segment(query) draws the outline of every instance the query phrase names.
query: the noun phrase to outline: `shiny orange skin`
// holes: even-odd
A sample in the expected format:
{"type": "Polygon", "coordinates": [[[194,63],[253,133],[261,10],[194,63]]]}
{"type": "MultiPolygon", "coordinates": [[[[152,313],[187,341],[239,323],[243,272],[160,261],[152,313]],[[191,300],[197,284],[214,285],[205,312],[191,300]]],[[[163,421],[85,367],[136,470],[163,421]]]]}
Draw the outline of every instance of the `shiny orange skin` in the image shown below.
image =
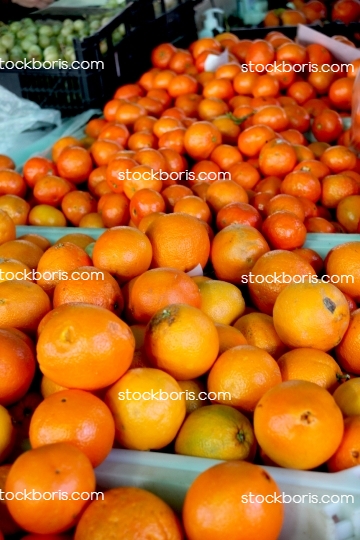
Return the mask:
{"type": "Polygon", "coordinates": [[[220,132],[212,123],[203,121],[204,122],[196,122],[186,130],[184,141],[184,145],[187,152],[193,159],[198,160],[208,158],[217,145],[221,144],[222,141],[220,132]]]}
{"type": "Polygon", "coordinates": [[[306,239],[306,229],[303,222],[295,215],[290,212],[279,211],[267,217],[262,226],[262,232],[269,243],[274,249],[288,249],[290,250],[301,247],[304,243],[306,239]]]}
{"type": "Polygon", "coordinates": [[[260,169],[263,175],[268,176],[284,177],[293,170],[297,162],[297,157],[294,148],[288,143],[280,139],[273,139],[264,146],[260,151],[259,160],[260,169]]]}
{"type": "Polygon", "coordinates": [[[145,188],[146,189],[141,189],[134,194],[130,201],[129,210],[131,219],[137,226],[143,218],[148,215],[155,212],[165,212],[165,203],[163,198],[160,193],[154,190],[145,188]]]}
{"type": "Polygon", "coordinates": [[[265,540],[275,540],[279,535],[283,521],[283,505],[263,504],[259,506],[250,503],[249,493],[263,497],[269,494],[279,493],[279,488],[270,476],[261,467],[242,461],[235,461],[217,465],[200,474],[191,486],[186,496],[183,509],[183,519],[188,540],[201,540],[205,538],[209,540],[215,540],[223,535],[229,540],[235,540],[239,530],[243,529],[242,540],[254,540],[258,538],[265,540]],[[239,496],[244,496],[245,503],[238,505],[239,496]]]}
{"type": "MultiPolygon", "coordinates": [[[[17,458],[10,471],[5,484],[5,490],[11,492],[22,492],[26,489],[34,490],[41,493],[62,491],[71,494],[75,491],[89,493],[95,489],[95,476],[89,459],[79,450],[70,444],[62,443],[47,445],[24,453],[17,458]],[[34,470],[38,470],[35,478],[34,470]]],[[[8,505],[10,512],[14,518],[23,528],[34,533],[54,534],[68,530],[75,525],[81,512],[87,505],[86,501],[75,501],[71,497],[66,501],[57,499],[45,500],[40,505],[38,501],[11,501],[8,505]]]]}
{"type": "Polygon", "coordinates": [[[10,405],[20,400],[27,392],[32,382],[35,372],[35,359],[32,351],[27,343],[22,338],[3,328],[0,332],[0,340],[2,351],[1,363],[1,368],[4,374],[1,381],[0,392],[0,404],[4,406],[10,405]]]}
{"type": "Polygon", "coordinates": [[[181,271],[170,268],[156,268],[148,271],[136,278],[129,290],[129,297],[127,303],[127,308],[133,320],[138,323],[147,324],[153,315],[159,310],[171,304],[184,303],[200,309],[201,304],[201,298],[200,293],[195,283],[191,278],[181,271]]]}
{"type": "MultiPolygon", "coordinates": [[[[57,170],[56,167],[52,161],[48,159],[39,156],[28,159],[25,163],[23,169],[23,175],[25,181],[29,187],[33,188],[38,178],[47,174],[57,174],[57,170]]],[[[73,144],[76,144],[77,140],[73,138],[73,144]]],[[[56,162],[55,158],[53,154],[53,160],[56,162]]],[[[61,139],[57,142],[60,143],[61,139]]]]}
{"type": "Polygon", "coordinates": [[[14,223],[16,225],[26,225],[28,216],[30,209],[30,205],[23,199],[15,195],[9,194],[7,195],[0,196],[0,210],[1,210],[7,213],[14,223]]]}
{"type": "Polygon", "coordinates": [[[242,284],[242,277],[248,275],[258,258],[270,249],[264,237],[255,228],[234,223],[217,233],[213,241],[211,249],[211,259],[217,278],[231,283],[238,284],[242,284]]]}
{"type": "Polygon", "coordinates": [[[84,453],[89,459],[93,467],[100,465],[108,455],[114,442],[115,430],[114,420],[108,407],[97,396],[82,390],[73,389],[56,392],[45,399],[36,409],[31,419],[29,436],[32,449],[48,444],[52,444],[62,442],[72,444],[84,453]]]}
{"type": "Polygon", "coordinates": [[[249,157],[258,157],[264,145],[276,137],[276,135],[272,128],[264,125],[257,126],[253,126],[246,129],[240,134],[238,141],[238,147],[241,153],[249,157]]]}
{"type": "Polygon", "coordinates": [[[70,182],[60,177],[51,175],[47,175],[39,179],[36,183],[34,187],[33,194],[35,198],[39,203],[44,204],[48,204],[55,207],[60,205],[62,200],[66,194],[75,189],[74,185],[70,182]]]}
{"type": "Polygon", "coordinates": [[[191,270],[200,264],[203,269],[208,261],[210,250],[210,243],[207,231],[200,221],[192,216],[180,213],[159,216],[148,228],[146,234],[151,242],[153,253],[151,266],[154,268],[169,267],[178,269],[186,272],[191,270]]]}
{"type": "Polygon", "coordinates": [[[135,345],[135,340],[128,326],[111,311],[98,306],[84,303],[73,303],[58,307],[56,313],[45,322],[38,340],[37,352],[40,368],[44,375],[56,383],[67,388],[77,388],[85,390],[94,390],[106,387],[118,380],[127,370],[131,363],[135,345]],[[82,334],[82,343],[78,342],[71,347],[64,350],[64,338],[71,336],[68,332],[78,332],[80,327],[86,327],[82,334]],[[97,330],[89,324],[92,317],[98,317],[97,330]],[[100,330],[104,333],[104,342],[100,345],[96,338],[99,334],[100,330]],[[86,364],[88,370],[83,370],[86,364]]]}
{"type": "Polygon", "coordinates": [[[54,309],[65,304],[80,302],[92,304],[105,308],[120,316],[124,306],[124,302],[120,287],[114,278],[107,271],[91,266],[81,266],[69,274],[68,279],[64,282],[58,283],[55,288],[53,298],[53,305],[54,309]]]}
{"type": "Polygon", "coordinates": [[[84,191],[80,191],[76,190],[68,193],[62,198],[61,204],[61,208],[65,216],[73,225],[78,226],[82,217],[89,213],[96,211],[96,202],[94,198],[88,193],[84,191]]]}
{"type": "Polygon", "coordinates": [[[175,513],[163,500],[148,491],[135,487],[119,487],[106,491],[103,505],[101,499],[92,503],[83,514],[76,529],[74,539],[83,540],[94,534],[99,540],[123,534],[125,529],[131,535],[137,534],[139,527],[145,537],[151,535],[159,539],[180,540],[184,538],[181,525],[175,513]]]}
{"type": "Polygon", "coordinates": [[[341,441],[343,433],[343,422],[342,413],[329,392],[312,382],[292,380],[284,382],[271,389],[260,401],[255,411],[254,420],[255,434],[263,451],[275,462],[279,465],[289,468],[304,470],[312,469],[326,462],[337,449],[341,441]],[[286,428],[283,424],[286,417],[286,428]]]}
{"type": "Polygon", "coordinates": [[[297,171],[293,171],[286,175],[280,189],[281,193],[291,195],[297,197],[304,197],[316,203],[321,198],[321,184],[319,179],[314,175],[309,172],[297,171]]]}
{"type": "Polygon", "coordinates": [[[26,192],[27,188],[25,181],[21,175],[15,171],[11,169],[4,169],[0,169],[0,195],[4,195],[9,194],[16,195],[20,197],[24,197],[26,192]]]}
{"type": "Polygon", "coordinates": [[[312,128],[312,132],[317,140],[317,141],[322,142],[331,143],[337,140],[343,131],[343,126],[340,115],[336,111],[325,109],[316,116],[313,123],[312,128]]]}

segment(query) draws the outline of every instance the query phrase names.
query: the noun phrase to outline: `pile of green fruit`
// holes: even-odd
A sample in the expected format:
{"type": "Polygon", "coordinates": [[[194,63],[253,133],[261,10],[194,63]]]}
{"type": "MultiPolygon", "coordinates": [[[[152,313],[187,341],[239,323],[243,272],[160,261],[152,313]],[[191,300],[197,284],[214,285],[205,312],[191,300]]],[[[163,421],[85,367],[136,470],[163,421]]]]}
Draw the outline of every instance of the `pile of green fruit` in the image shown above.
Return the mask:
{"type": "MultiPolygon", "coordinates": [[[[106,12],[101,10],[100,14],[93,14],[74,20],[68,18],[62,21],[54,20],[35,20],[28,18],[12,22],[8,25],[0,23],[0,59],[5,62],[9,60],[13,62],[27,60],[34,60],[52,62],[60,60],[65,60],[70,63],[76,59],[73,41],[76,37],[81,40],[95,33],[119,12],[119,8],[123,8],[125,3],[120,4],[115,0],[105,4],[106,12]]],[[[114,44],[118,43],[126,32],[122,24],[112,33],[112,40],[114,44]]],[[[100,50],[104,55],[107,51],[107,42],[103,40],[100,44],[100,50]]]]}

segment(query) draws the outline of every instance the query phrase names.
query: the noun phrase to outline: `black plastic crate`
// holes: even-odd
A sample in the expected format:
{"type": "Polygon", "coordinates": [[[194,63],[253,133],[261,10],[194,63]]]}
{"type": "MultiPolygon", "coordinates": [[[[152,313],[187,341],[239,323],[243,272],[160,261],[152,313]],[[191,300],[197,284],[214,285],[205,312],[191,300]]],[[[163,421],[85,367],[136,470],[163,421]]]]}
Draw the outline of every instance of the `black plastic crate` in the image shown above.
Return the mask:
{"type": "Polygon", "coordinates": [[[111,98],[116,88],[122,84],[136,81],[150,66],[150,56],[153,48],[163,42],[171,42],[180,47],[186,47],[197,38],[193,0],[177,0],[177,6],[167,12],[163,0],[160,5],[160,14],[154,0],[139,0],[129,4],[121,13],[114,17],[102,28],[91,36],[81,40],[75,39],[74,44],[77,62],[88,61],[92,67],[77,69],[44,69],[4,69],[0,71],[0,84],[21,97],[34,101],[44,108],[54,108],[60,110],[63,116],[72,116],[90,108],[101,108],[107,100],[111,98]],[[114,45],[112,41],[112,32],[120,26],[124,24],[125,34],[121,41],[114,45]],[[100,45],[104,40],[107,44],[107,53],[101,54],[100,45]]]}

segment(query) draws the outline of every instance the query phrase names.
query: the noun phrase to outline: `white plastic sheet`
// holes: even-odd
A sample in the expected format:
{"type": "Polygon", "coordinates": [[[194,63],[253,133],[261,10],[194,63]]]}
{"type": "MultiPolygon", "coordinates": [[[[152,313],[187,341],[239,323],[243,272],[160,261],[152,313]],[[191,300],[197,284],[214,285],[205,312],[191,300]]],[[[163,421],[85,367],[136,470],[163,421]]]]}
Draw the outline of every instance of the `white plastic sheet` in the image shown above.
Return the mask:
{"type": "Polygon", "coordinates": [[[29,130],[36,130],[47,125],[57,126],[61,124],[61,112],[51,109],[43,109],[34,102],[20,98],[0,85],[0,132],[2,135],[0,139],[0,153],[5,153],[16,145],[20,135],[29,130]]]}

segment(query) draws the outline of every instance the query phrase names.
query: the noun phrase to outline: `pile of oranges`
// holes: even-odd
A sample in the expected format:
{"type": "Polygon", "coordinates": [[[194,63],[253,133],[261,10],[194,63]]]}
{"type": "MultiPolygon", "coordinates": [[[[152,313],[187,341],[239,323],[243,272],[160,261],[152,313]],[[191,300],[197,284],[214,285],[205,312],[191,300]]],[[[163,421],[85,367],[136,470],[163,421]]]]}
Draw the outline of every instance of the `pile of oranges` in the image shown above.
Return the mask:
{"type": "MultiPolygon", "coordinates": [[[[24,165],[22,174],[14,170],[15,164],[5,156],[0,156],[0,208],[8,213],[17,225],[70,226],[106,228],[123,225],[133,226],[144,232],[155,215],[166,213],[187,213],[207,223],[215,233],[233,223],[247,224],[261,231],[273,248],[295,249],[304,243],[306,233],[359,232],[360,162],[354,149],[358,146],[357,133],[349,128],[353,88],[360,61],[355,61],[345,70],[322,45],[314,44],[305,47],[294,42],[279,32],[270,32],[264,40],[241,40],[230,33],[198,40],[187,50],[178,50],[171,44],[160,45],[152,53],[153,66],[137,83],[121,86],[104,108],[104,117],[89,120],[83,138],[65,137],[54,143],[51,159],[38,156],[30,158],[24,165]],[[209,55],[217,56],[228,49],[229,61],[212,72],[205,71],[205,62],[209,55]],[[292,238],[284,239],[284,228],[292,238]]],[[[339,37],[343,43],[351,44],[347,38],[339,37]]]]}
{"type": "Polygon", "coordinates": [[[25,540],[93,540],[124,539],[193,540],[234,538],[276,540],[283,525],[283,505],[239,503],[240,496],[278,494],[279,488],[261,465],[303,470],[341,471],[360,464],[360,241],[347,242],[332,249],[324,261],[315,251],[303,247],[307,232],[360,232],[360,163],[341,118],[350,114],[354,75],[341,77],[324,71],[301,77],[292,72],[275,75],[242,71],[239,62],[260,65],[282,60],[292,63],[334,63],[328,51],[317,45],[303,47],[274,32],[263,41],[245,42],[230,34],[198,40],[186,52],[164,43],[152,52],[153,67],[136,84],[122,85],[104,109],[104,117],[89,121],[84,139],[62,138],[53,146],[52,161],[39,156],[28,160],[21,175],[6,155],[0,158],[0,443],[0,488],[6,493],[40,492],[40,500],[0,499],[0,536],[18,534],[25,540]],[[94,469],[105,460],[112,448],[164,452],[226,461],[198,476],[187,493],[181,518],[155,495],[137,487],[121,487],[104,492],[104,500],[89,500],[96,487],[94,469]],[[54,246],[44,237],[31,233],[16,239],[16,225],[29,223],[50,226],[74,225],[54,246]],[[226,47],[231,60],[213,73],[204,71],[206,57],[219,54],[226,47]],[[76,226],[108,229],[95,241],[76,226]],[[311,131],[318,141],[309,144],[304,134],[311,131]],[[66,493],[68,498],[44,496],[49,493],[66,493]],[[86,494],[83,498],[71,498],[74,493],[86,494]]]}
{"type": "Polygon", "coordinates": [[[318,23],[321,21],[329,20],[346,24],[359,21],[360,17],[360,2],[357,0],[338,0],[333,3],[329,9],[325,2],[318,0],[310,0],[306,2],[302,0],[294,0],[293,4],[295,9],[281,8],[272,10],[267,13],[263,23],[265,27],[282,26],[290,26],[300,24],[318,23]]]}

